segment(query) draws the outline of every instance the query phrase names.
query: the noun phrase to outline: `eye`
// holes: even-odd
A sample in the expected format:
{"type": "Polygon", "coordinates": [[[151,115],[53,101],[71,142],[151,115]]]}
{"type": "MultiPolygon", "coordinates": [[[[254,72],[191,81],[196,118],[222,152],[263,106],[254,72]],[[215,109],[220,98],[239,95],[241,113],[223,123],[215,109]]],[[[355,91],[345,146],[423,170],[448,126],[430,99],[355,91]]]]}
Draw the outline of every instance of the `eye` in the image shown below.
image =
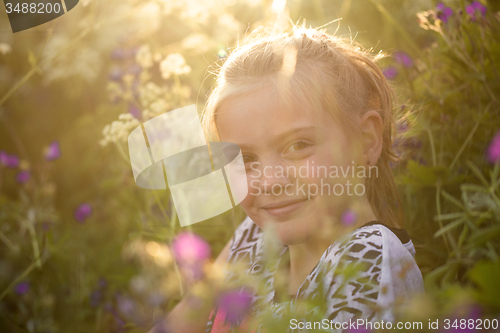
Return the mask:
{"type": "Polygon", "coordinates": [[[307,148],[311,146],[311,145],[304,141],[299,141],[292,144],[286,149],[286,153],[291,153],[295,152],[300,151],[307,148]]]}
{"type": "Polygon", "coordinates": [[[252,163],[257,162],[257,160],[254,156],[248,155],[243,155],[243,161],[245,164],[249,164],[252,163]]]}

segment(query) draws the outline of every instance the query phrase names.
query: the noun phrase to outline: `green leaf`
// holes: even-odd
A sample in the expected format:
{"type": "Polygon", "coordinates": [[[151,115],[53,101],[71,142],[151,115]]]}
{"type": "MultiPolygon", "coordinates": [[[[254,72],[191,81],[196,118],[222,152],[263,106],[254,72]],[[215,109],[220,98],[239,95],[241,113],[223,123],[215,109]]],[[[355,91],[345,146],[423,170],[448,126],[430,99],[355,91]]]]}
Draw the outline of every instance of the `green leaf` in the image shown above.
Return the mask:
{"type": "Polygon", "coordinates": [[[445,233],[446,233],[455,228],[463,224],[465,220],[466,219],[462,217],[462,218],[448,224],[442,228],[437,231],[434,235],[434,238],[436,238],[440,236],[445,233]]]}
{"type": "Polygon", "coordinates": [[[469,271],[468,276],[472,281],[476,283],[480,290],[476,294],[480,301],[496,308],[500,310],[500,298],[497,296],[500,295],[500,285],[498,282],[498,278],[500,275],[500,262],[497,261],[493,262],[483,261],[478,263],[469,271]]]}
{"type": "Polygon", "coordinates": [[[469,239],[469,243],[474,246],[479,246],[493,239],[500,237],[500,225],[495,225],[493,226],[488,228],[482,229],[481,230],[474,233],[469,239]]]}

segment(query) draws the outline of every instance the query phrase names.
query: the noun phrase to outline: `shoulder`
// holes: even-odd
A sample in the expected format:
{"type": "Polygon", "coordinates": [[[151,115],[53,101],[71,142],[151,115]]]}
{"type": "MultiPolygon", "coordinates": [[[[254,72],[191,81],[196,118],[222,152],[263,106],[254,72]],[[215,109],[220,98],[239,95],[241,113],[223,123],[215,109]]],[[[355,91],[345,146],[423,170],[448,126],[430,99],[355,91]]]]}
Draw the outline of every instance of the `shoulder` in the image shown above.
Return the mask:
{"type": "MultiPolygon", "coordinates": [[[[376,308],[389,308],[394,305],[395,300],[400,298],[407,299],[411,293],[423,291],[423,282],[421,274],[410,250],[413,246],[410,240],[404,238],[400,239],[397,234],[387,227],[380,224],[373,224],[356,229],[339,241],[331,245],[320,262],[328,301],[328,319],[345,320],[352,318],[365,318],[371,321],[376,315],[376,308]],[[404,245],[402,241],[406,241],[404,245]]],[[[382,318],[390,320],[392,315],[389,310],[386,314],[381,312],[382,318]]]]}

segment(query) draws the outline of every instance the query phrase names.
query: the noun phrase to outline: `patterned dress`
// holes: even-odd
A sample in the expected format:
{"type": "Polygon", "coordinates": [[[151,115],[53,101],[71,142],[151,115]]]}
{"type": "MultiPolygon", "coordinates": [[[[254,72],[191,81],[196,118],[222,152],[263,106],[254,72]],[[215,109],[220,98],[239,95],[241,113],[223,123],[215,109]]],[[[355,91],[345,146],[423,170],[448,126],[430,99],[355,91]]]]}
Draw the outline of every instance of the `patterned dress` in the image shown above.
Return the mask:
{"type": "MultiPolygon", "coordinates": [[[[265,244],[264,232],[251,219],[246,218],[235,231],[228,258],[229,267],[245,267],[245,279],[256,279],[259,283],[259,293],[254,292],[252,302],[253,315],[257,315],[265,308],[267,312],[271,311],[276,320],[282,319],[289,311],[293,311],[299,300],[321,305],[303,312],[304,321],[316,316],[335,322],[347,322],[362,319],[369,321],[394,321],[393,307],[396,303],[407,300],[412,293],[423,292],[423,281],[421,273],[414,259],[415,249],[406,231],[388,227],[377,221],[372,221],[346,235],[329,246],[325,251],[317,264],[304,281],[290,302],[278,302],[278,294],[274,287],[275,274],[280,266],[280,260],[288,254],[288,246],[282,245],[277,251],[278,255],[276,259],[266,261],[266,252],[269,248],[265,244]],[[354,275],[343,274],[349,267],[357,269],[354,275]]],[[[231,327],[225,320],[225,312],[214,309],[207,324],[206,332],[216,333],[231,332],[231,327]]],[[[233,270],[229,270],[226,275],[226,284],[237,284],[242,276],[233,270]]],[[[236,325],[241,329],[248,324],[248,320],[244,319],[236,325]]],[[[265,331],[261,324],[255,332],[265,331]]]]}

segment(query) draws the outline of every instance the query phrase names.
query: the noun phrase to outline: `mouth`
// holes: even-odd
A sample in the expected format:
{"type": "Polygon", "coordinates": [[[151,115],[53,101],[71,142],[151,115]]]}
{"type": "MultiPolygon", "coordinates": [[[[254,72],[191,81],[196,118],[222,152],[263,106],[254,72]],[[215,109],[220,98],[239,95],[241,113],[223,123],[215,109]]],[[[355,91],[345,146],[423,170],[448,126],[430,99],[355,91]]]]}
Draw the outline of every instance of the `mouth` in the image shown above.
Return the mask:
{"type": "Polygon", "coordinates": [[[261,209],[265,211],[268,214],[275,217],[281,217],[285,216],[294,212],[305,205],[309,200],[306,198],[302,198],[298,199],[288,200],[283,201],[262,206],[261,209]]]}

